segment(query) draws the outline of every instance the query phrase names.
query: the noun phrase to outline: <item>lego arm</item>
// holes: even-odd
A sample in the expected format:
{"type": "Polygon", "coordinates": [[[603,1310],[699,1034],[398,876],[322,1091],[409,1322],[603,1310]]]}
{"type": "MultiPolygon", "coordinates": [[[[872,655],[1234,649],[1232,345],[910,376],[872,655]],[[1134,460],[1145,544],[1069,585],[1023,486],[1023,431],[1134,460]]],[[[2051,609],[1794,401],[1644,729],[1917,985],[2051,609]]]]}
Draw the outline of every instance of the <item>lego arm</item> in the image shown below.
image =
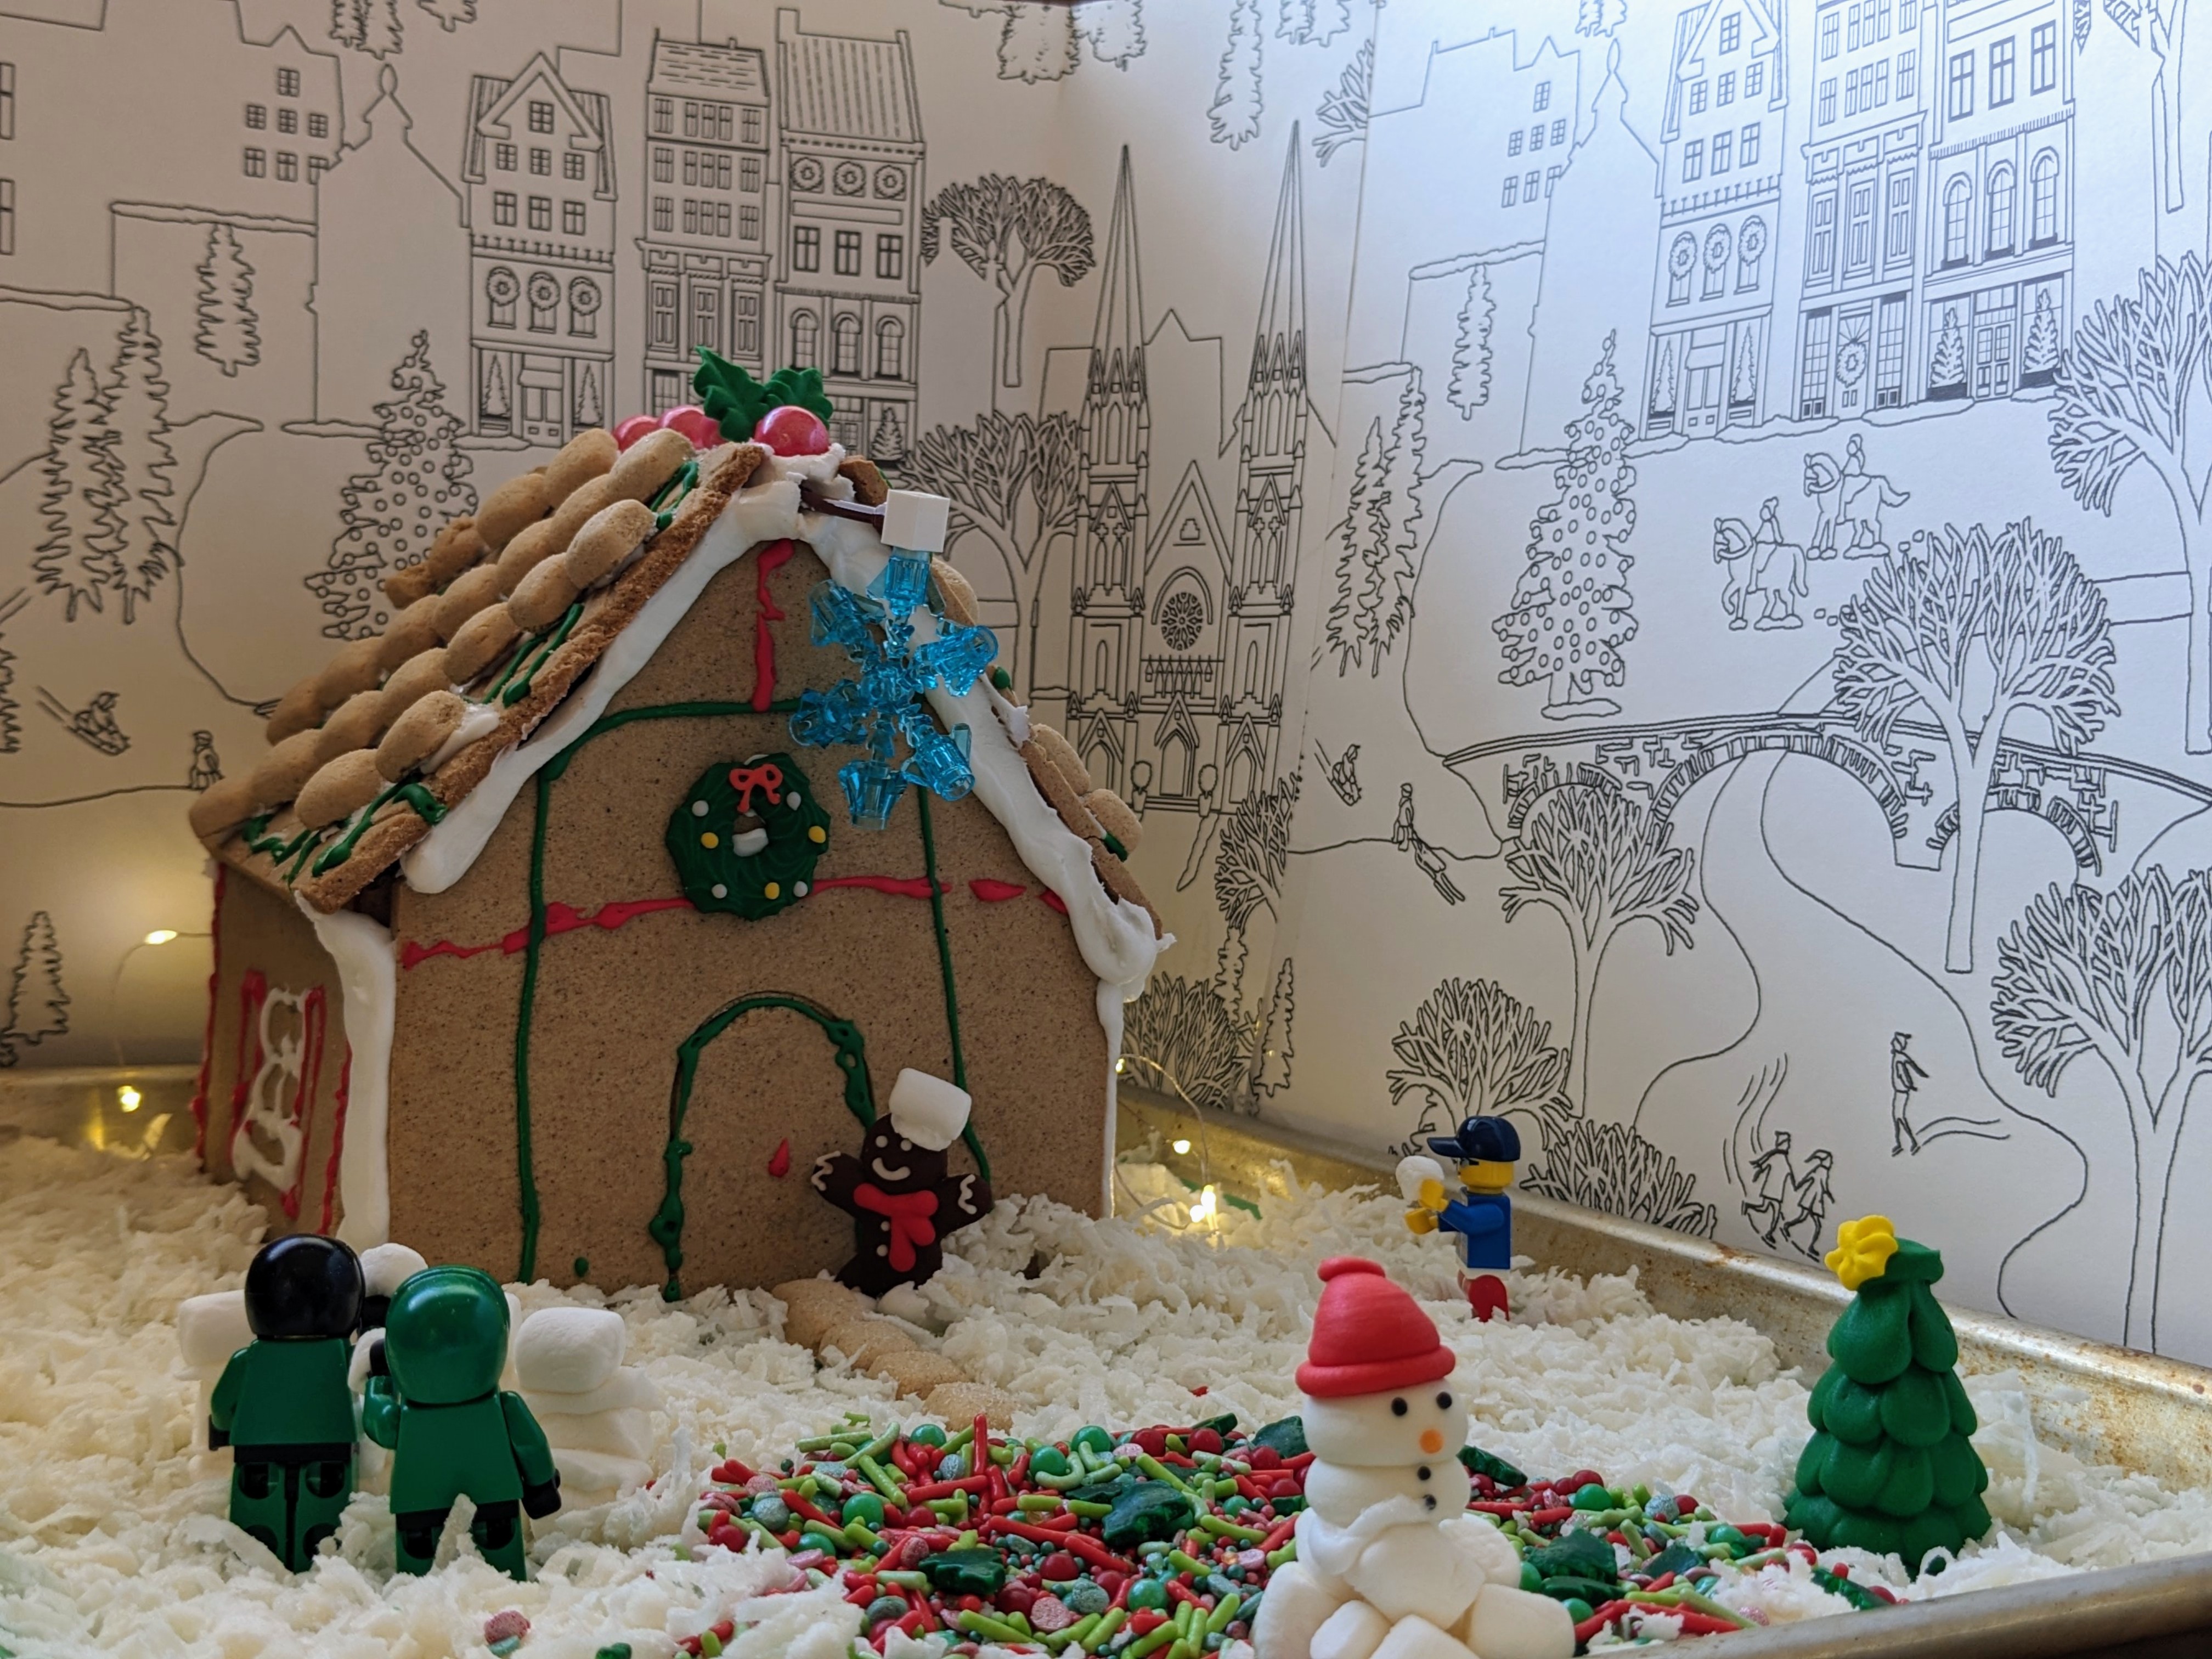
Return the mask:
{"type": "Polygon", "coordinates": [[[247,1348],[240,1348],[233,1354],[212,1392],[210,1404],[209,1443],[210,1449],[219,1449],[231,1443],[231,1432],[244,1381],[247,1348]]]}
{"type": "Polygon", "coordinates": [[[523,1504],[532,1518],[542,1518],[556,1511],[561,1505],[559,1475],[544,1431],[519,1394],[501,1391],[499,1399],[510,1446],[524,1484],[523,1504]]]}
{"type": "Polygon", "coordinates": [[[1507,1225],[1507,1213],[1501,1206],[1492,1204],[1473,1205],[1453,1200],[1441,1212],[1441,1223],[1445,1229],[1471,1238],[1481,1237],[1500,1231],[1507,1225]]]}
{"type": "Polygon", "coordinates": [[[366,1383],[362,1415],[362,1429],[373,1442],[387,1449],[397,1449],[403,1408],[388,1373],[373,1370],[366,1383]]]}

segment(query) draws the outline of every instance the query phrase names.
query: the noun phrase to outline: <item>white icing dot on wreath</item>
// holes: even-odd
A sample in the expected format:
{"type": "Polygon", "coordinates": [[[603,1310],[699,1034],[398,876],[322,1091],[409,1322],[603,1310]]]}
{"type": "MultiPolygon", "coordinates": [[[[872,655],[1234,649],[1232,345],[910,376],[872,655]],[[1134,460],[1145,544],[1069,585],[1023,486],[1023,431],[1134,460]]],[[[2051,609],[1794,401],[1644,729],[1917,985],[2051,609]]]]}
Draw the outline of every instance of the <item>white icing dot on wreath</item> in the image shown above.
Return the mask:
{"type": "Polygon", "coordinates": [[[802,804],[801,798],[798,793],[794,792],[786,795],[786,806],[796,811],[802,804]]]}
{"type": "Polygon", "coordinates": [[[718,900],[727,896],[727,890],[725,884],[716,883],[710,890],[712,896],[718,900]]]}
{"type": "Polygon", "coordinates": [[[705,817],[709,810],[708,803],[702,800],[696,800],[691,805],[691,811],[696,817],[705,817]]]}
{"type": "Polygon", "coordinates": [[[810,890],[809,883],[802,882],[794,883],[793,890],[795,896],[804,898],[810,890]]]}

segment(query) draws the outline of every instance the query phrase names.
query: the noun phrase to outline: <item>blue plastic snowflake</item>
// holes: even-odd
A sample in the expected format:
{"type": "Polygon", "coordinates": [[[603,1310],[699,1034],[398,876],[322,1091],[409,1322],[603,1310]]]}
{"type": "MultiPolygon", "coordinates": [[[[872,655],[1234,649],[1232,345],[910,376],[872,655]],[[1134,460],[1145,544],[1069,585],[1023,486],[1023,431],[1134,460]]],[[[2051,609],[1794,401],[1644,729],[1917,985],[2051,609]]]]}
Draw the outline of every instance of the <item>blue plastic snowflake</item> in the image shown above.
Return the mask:
{"type": "Polygon", "coordinates": [[[826,691],[805,690],[789,723],[792,738],[802,746],[858,745],[869,752],[840,768],[838,775],[852,822],[860,828],[882,829],[908,785],[923,786],[949,802],[964,797],[974,786],[967,726],[940,732],[921,700],[926,692],[940,685],[954,696],[964,696],[997,656],[997,640],[988,627],[951,624],[933,607],[938,637],[916,646],[911,613],[927,604],[928,561],[897,553],[861,595],[830,581],[819,584],[811,595],[811,641],[841,647],[860,669],[826,691]],[[902,742],[908,751],[902,763],[896,757],[902,742]]]}

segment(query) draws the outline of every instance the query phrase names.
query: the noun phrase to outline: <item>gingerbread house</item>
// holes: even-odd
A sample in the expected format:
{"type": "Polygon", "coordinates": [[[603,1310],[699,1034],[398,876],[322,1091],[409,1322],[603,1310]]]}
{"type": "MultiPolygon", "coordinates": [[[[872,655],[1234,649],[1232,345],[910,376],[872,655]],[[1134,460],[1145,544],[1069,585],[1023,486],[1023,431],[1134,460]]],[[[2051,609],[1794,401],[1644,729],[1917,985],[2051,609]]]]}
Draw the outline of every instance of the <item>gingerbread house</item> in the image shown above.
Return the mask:
{"type": "Polygon", "coordinates": [[[678,423],[626,446],[594,430],[441,530],[423,560],[386,577],[378,634],[350,641],[276,706],[258,764],[198,798],[192,826],[216,856],[216,960],[198,1111],[205,1167],[244,1182],[283,1226],[332,1231],[358,1247],[398,1238],[430,1257],[562,1284],[765,1285],[834,1267],[853,1250],[853,1224],[808,1185],[817,1158],[859,1146],[894,1077],[908,1067],[965,1088],[975,1103],[957,1161],[1005,1194],[1042,1194],[1098,1212],[1107,1200],[1121,1012],[1170,940],[1122,862],[1138,832],[1129,811],[994,684],[969,585],[941,558],[943,501],[890,491],[866,459],[713,440],[697,450],[678,423]]]}

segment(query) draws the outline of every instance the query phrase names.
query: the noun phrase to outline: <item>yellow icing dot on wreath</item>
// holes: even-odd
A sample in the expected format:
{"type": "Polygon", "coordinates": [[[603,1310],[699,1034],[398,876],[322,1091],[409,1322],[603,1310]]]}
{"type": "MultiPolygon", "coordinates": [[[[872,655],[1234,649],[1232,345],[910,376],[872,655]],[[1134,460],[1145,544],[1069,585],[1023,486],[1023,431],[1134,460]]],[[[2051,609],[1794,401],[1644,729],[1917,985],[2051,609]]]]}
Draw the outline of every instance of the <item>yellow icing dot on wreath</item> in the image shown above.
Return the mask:
{"type": "Polygon", "coordinates": [[[706,832],[700,836],[700,844],[706,848],[712,849],[719,846],[719,838],[714,832],[706,832]]]}
{"type": "Polygon", "coordinates": [[[769,881],[763,887],[763,898],[772,901],[779,897],[781,890],[779,884],[769,881]]]}
{"type": "Polygon", "coordinates": [[[808,832],[809,839],[818,845],[826,842],[826,830],[820,825],[810,826],[808,832]]]}

